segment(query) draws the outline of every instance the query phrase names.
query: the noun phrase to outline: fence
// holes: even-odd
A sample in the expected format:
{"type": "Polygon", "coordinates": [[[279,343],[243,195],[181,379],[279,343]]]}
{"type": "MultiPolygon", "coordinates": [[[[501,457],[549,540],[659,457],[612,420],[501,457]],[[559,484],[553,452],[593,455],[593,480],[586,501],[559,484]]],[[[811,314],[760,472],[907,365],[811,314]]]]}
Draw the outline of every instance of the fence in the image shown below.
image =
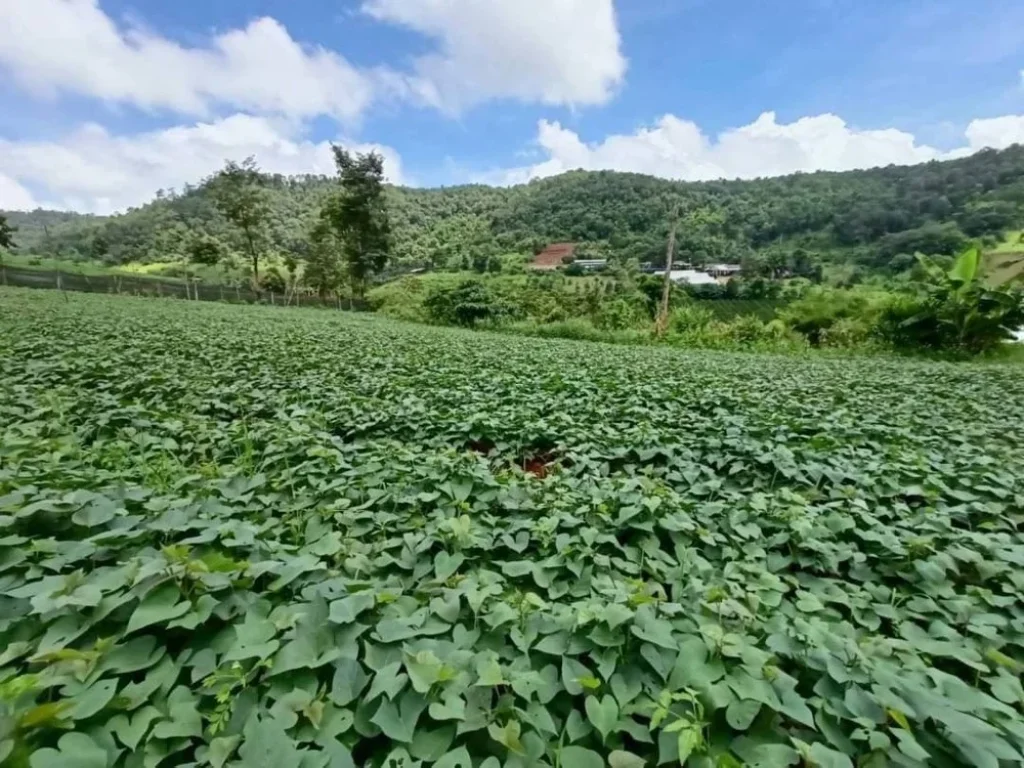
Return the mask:
{"type": "Polygon", "coordinates": [[[357,299],[322,298],[314,295],[295,293],[284,294],[267,291],[258,293],[248,288],[219,284],[205,285],[197,281],[172,281],[155,278],[114,275],[90,275],[58,271],[35,270],[16,267],[0,266],[0,285],[82,292],[176,298],[184,300],[271,304],[276,305],[321,307],[359,311],[366,311],[370,308],[365,301],[357,299]]]}

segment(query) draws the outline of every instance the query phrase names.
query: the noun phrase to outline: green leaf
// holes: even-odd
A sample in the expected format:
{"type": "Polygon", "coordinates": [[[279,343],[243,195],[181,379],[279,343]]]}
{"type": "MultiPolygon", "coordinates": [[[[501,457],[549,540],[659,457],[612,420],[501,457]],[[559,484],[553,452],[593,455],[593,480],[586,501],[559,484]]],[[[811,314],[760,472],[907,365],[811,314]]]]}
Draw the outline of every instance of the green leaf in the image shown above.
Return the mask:
{"type": "Polygon", "coordinates": [[[431,718],[438,721],[451,720],[464,720],[466,715],[466,705],[464,699],[460,696],[453,694],[447,694],[441,702],[430,703],[428,712],[431,718]]]}
{"type": "Polygon", "coordinates": [[[449,553],[442,551],[435,556],[434,563],[435,576],[440,581],[447,581],[461,566],[465,561],[465,557],[461,552],[451,556],[449,553]]]}
{"type": "Polygon", "coordinates": [[[488,732],[492,739],[506,747],[511,752],[518,755],[526,755],[525,750],[520,740],[521,728],[520,723],[514,720],[509,720],[502,728],[495,724],[488,726],[488,732]]]}
{"type": "Polygon", "coordinates": [[[607,739],[608,735],[614,730],[619,718],[619,708],[614,698],[606,695],[599,701],[595,696],[588,696],[585,702],[585,709],[589,720],[601,734],[603,739],[607,739]]]}
{"type": "Polygon", "coordinates": [[[404,743],[412,742],[417,722],[421,714],[427,707],[427,700],[421,695],[413,691],[406,691],[397,702],[384,700],[370,721],[380,728],[382,732],[392,740],[404,743]]]}
{"type": "Polygon", "coordinates": [[[343,656],[335,662],[335,671],[329,696],[332,702],[340,706],[345,706],[356,700],[369,682],[369,676],[358,661],[343,656]]]}
{"type": "Polygon", "coordinates": [[[177,586],[169,583],[156,588],[147,594],[140,604],[136,608],[128,622],[125,632],[129,634],[143,628],[156,624],[161,624],[184,615],[192,606],[188,601],[180,601],[181,594],[177,586]]]}
{"type": "Polygon", "coordinates": [[[130,718],[126,715],[119,715],[111,719],[108,726],[123,744],[131,750],[135,750],[152,723],[161,716],[160,711],[153,706],[146,706],[134,713],[130,718]]]}
{"type": "Polygon", "coordinates": [[[375,604],[375,598],[373,592],[360,592],[330,603],[329,619],[332,623],[344,625],[355,623],[362,613],[373,608],[375,604]]]}
{"type": "Polygon", "coordinates": [[[608,757],[608,764],[609,768],[645,768],[647,762],[642,758],[630,752],[621,750],[615,750],[610,753],[608,757]]]}
{"type": "Polygon", "coordinates": [[[72,520],[75,524],[87,527],[96,527],[104,524],[113,519],[116,515],[118,507],[111,500],[101,497],[95,497],[91,502],[72,515],[72,520]]]}
{"type": "Polygon", "coordinates": [[[95,683],[83,692],[75,696],[71,700],[73,706],[65,712],[63,716],[72,720],[82,720],[90,718],[105,708],[113,698],[117,688],[117,680],[102,680],[95,683]]]}
{"type": "Polygon", "coordinates": [[[434,768],[473,768],[472,761],[468,750],[464,747],[460,747],[447,753],[443,756],[434,764],[434,768]]]}
{"type": "Polygon", "coordinates": [[[212,768],[222,768],[238,746],[241,741],[241,735],[234,735],[232,736],[218,737],[211,741],[206,757],[212,768]]]}
{"type": "Polygon", "coordinates": [[[757,701],[736,699],[732,701],[728,706],[726,712],[726,719],[730,726],[736,730],[743,731],[747,730],[753,722],[761,708],[761,703],[757,701]]]}
{"type": "Polygon", "coordinates": [[[476,667],[478,679],[475,685],[489,687],[508,684],[504,677],[501,668],[496,659],[492,655],[484,658],[479,659],[476,667]]]}
{"type": "Polygon", "coordinates": [[[239,749],[239,755],[246,768],[280,768],[284,766],[298,766],[301,760],[301,754],[281,723],[275,718],[268,717],[257,720],[252,718],[245,731],[245,736],[239,749]]]}
{"type": "Polygon", "coordinates": [[[979,251],[975,248],[971,248],[960,255],[955,262],[948,274],[949,278],[954,281],[963,284],[967,284],[973,282],[978,271],[980,263],[980,256],[979,251]]]}
{"type": "Polygon", "coordinates": [[[46,748],[38,750],[32,754],[29,762],[32,768],[107,768],[108,757],[106,751],[98,745],[87,735],[83,733],[68,733],[60,737],[56,749],[46,748]]]}
{"type": "Polygon", "coordinates": [[[816,743],[811,746],[809,754],[815,765],[820,766],[820,768],[853,768],[853,763],[848,756],[842,753],[831,749],[820,743],[816,743]]]}
{"type": "Polygon", "coordinates": [[[594,751],[577,746],[565,746],[560,749],[560,764],[566,768],[605,768],[605,764],[601,755],[594,751]]]}

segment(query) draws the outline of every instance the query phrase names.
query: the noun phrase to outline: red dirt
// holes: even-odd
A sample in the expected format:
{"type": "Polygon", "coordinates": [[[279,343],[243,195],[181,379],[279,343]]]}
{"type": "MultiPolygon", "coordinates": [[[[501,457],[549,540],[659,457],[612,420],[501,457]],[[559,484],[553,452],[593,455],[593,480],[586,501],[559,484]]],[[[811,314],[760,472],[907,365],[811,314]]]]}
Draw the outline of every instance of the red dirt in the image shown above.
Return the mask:
{"type": "Polygon", "coordinates": [[[539,270],[553,270],[563,266],[563,259],[568,256],[574,256],[577,245],[573,243],[558,243],[549,245],[546,249],[536,256],[530,267],[539,270]]]}

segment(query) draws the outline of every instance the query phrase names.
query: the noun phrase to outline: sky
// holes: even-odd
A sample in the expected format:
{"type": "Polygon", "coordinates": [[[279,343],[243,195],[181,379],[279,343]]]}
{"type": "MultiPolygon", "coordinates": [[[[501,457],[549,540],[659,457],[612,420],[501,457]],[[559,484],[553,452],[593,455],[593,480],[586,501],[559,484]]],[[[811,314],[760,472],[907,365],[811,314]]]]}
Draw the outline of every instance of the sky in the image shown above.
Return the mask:
{"type": "Polygon", "coordinates": [[[429,187],[470,183],[515,184],[577,168],[631,171],[684,180],[740,178],[923,162],[1024,142],[1024,2],[1017,0],[378,0],[0,0],[0,209],[54,208],[106,214],[145,204],[157,191],[197,183],[230,160],[253,155],[265,170],[278,173],[333,173],[330,144],[383,153],[388,178],[395,183],[429,187]]]}

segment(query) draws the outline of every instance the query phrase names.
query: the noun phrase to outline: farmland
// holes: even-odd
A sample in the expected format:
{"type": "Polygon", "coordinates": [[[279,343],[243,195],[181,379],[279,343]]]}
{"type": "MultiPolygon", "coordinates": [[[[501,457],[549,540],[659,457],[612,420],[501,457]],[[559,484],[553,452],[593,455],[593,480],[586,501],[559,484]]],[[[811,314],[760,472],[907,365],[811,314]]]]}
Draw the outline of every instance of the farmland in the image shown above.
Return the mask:
{"type": "Polygon", "coordinates": [[[0,290],[0,764],[35,768],[182,765],[624,768],[685,763],[692,766],[1006,766],[1024,763],[1024,567],[1024,379],[1018,366],[710,353],[536,340],[409,325],[333,312],[0,290]]]}

